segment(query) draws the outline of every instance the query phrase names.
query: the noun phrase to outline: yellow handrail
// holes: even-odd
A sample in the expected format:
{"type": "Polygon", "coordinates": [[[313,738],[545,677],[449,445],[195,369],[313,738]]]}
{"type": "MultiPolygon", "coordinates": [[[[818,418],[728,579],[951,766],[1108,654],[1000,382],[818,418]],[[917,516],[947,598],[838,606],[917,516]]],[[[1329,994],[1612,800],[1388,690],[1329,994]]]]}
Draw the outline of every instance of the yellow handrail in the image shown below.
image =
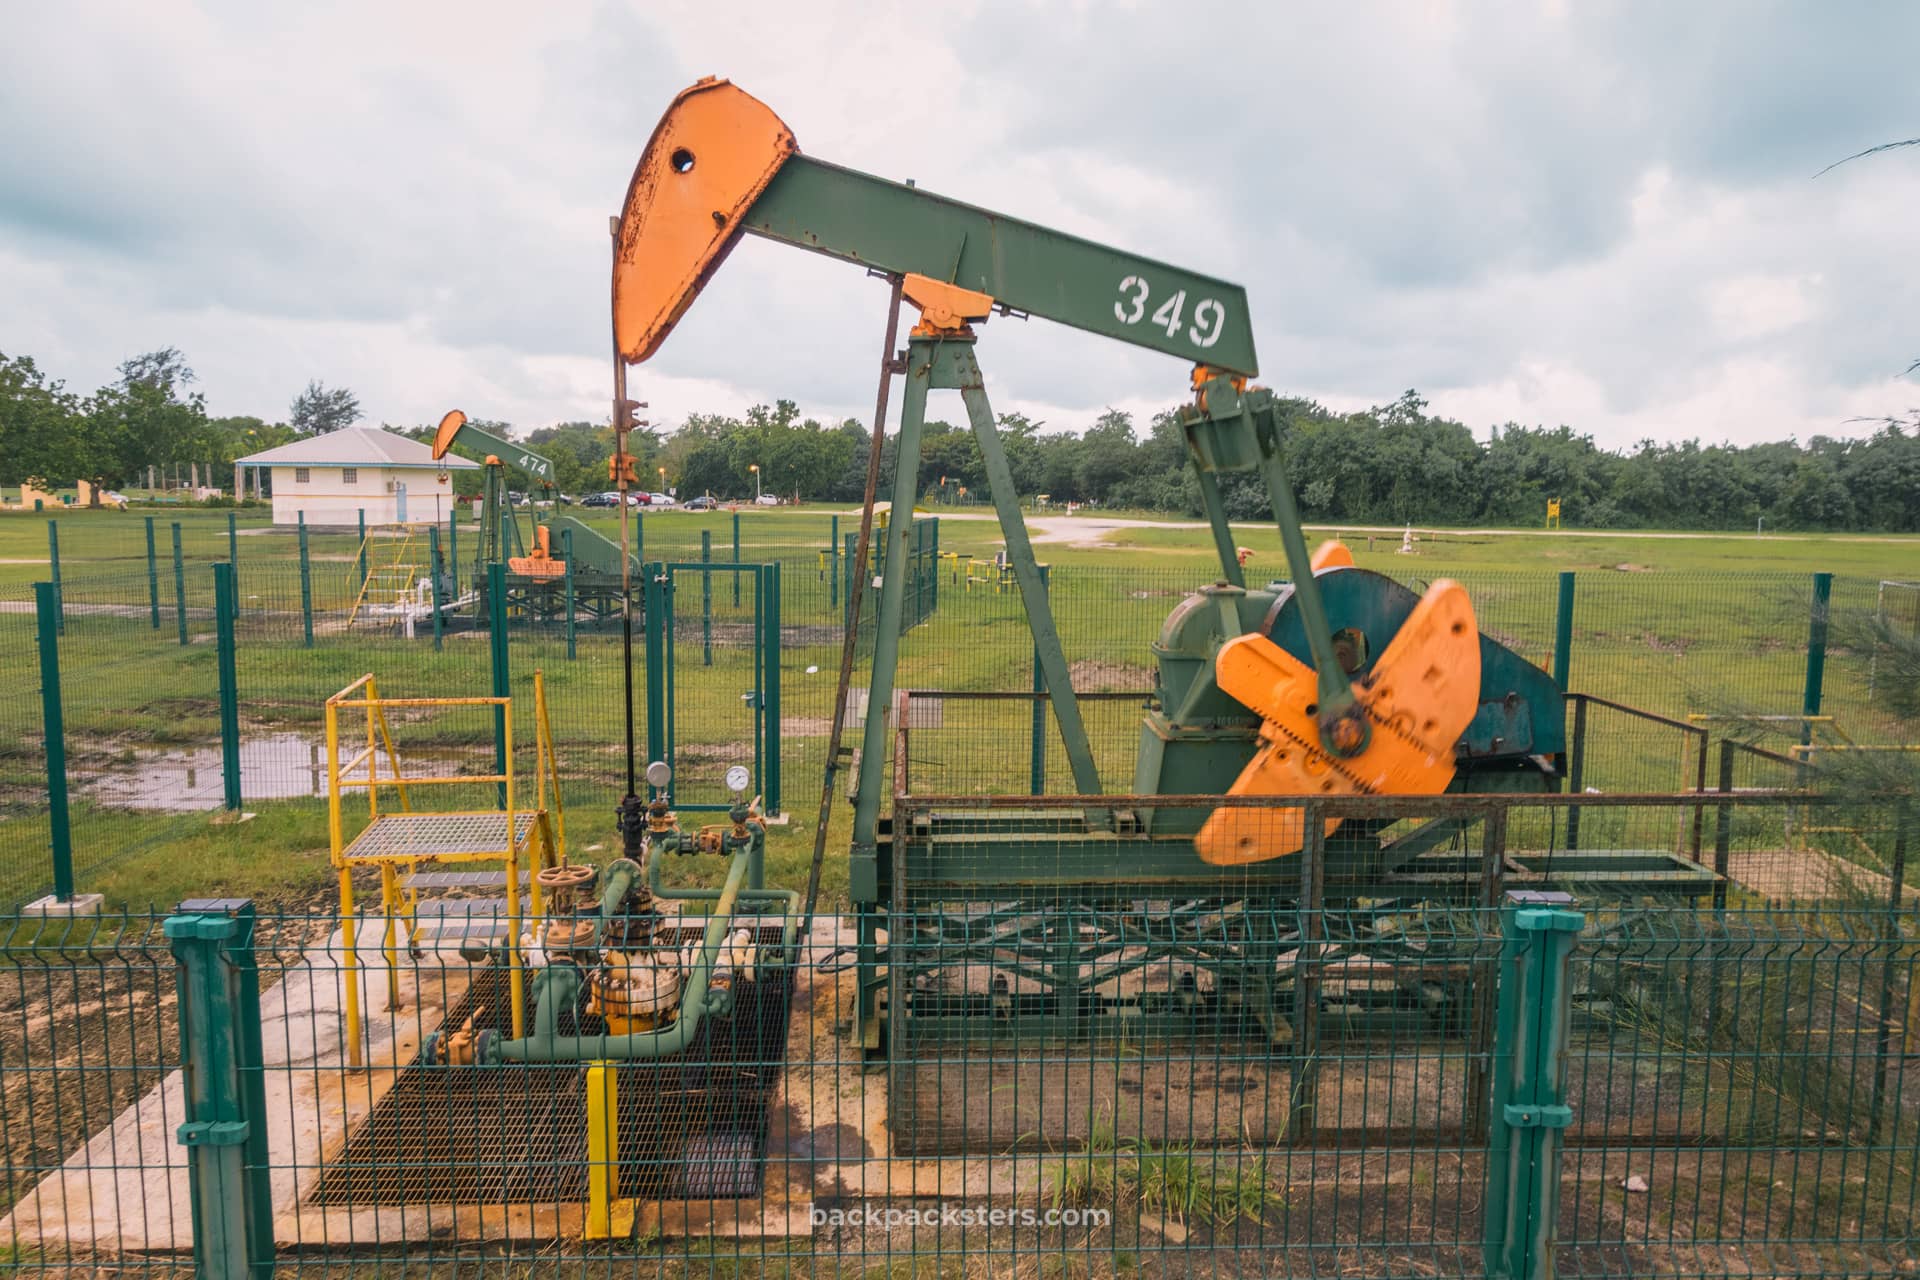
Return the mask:
{"type": "MultiPolygon", "coordinates": [[[[543,672],[535,671],[536,797],[525,839],[520,836],[518,819],[523,802],[514,769],[513,710],[511,697],[384,698],[372,673],[363,675],[327,699],[324,712],[327,752],[329,849],[338,873],[344,939],[346,1037],[349,1064],[362,1066],[364,1050],[360,992],[359,924],[354,905],[353,870],[360,863],[379,866],[385,926],[379,947],[386,956],[389,1007],[396,1007],[400,996],[396,921],[412,914],[399,880],[422,862],[500,860],[506,869],[507,963],[511,979],[512,1035],[525,1035],[526,1006],[520,936],[524,901],[519,875],[523,851],[529,855],[529,870],[564,860],[564,815],[543,672]],[[455,847],[435,854],[362,852],[349,861],[342,800],[344,792],[359,787],[367,792],[367,830],[382,820],[379,793],[392,787],[399,796],[400,812],[429,820],[435,813],[417,813],[412,804],[413,788],[438,785],[466,787],[478,784],[500,786],[500,808],[485,812],[503,813],[505,834],[500,848],[455,847]],[[500,773],[408,776],[399,755],[388,711],[390,707],[422,708],[497,707],[505,762],[500,773]],[[344,707],[364,714],[364,746],[342,765],[339,715],[344,707]],[[383,775],[379,764],[384,751],[390,770],[383,775]]],[[[537,881],[530,898],[536,914],[543,906],[537,881]]],[[[471,816],[471,811],[446,812],[448,818],[471,816]]]]}

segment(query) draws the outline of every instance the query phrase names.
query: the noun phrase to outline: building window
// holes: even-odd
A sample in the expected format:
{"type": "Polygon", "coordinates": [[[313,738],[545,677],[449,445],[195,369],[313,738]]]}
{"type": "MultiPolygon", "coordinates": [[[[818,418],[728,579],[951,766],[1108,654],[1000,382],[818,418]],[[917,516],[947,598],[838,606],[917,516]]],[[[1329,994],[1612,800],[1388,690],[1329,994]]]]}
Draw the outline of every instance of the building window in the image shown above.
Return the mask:
{"type": "Polygon", "coordinates": [[[357,483],[357,468],[342,468],[341,477],[343,485],[353,485],[357,483]]]}
{"type": "Polygon", "coordinates": [[[308,468],[294,468],[294,482],[302,484],[308,483],[310,477],[308,468]]]}

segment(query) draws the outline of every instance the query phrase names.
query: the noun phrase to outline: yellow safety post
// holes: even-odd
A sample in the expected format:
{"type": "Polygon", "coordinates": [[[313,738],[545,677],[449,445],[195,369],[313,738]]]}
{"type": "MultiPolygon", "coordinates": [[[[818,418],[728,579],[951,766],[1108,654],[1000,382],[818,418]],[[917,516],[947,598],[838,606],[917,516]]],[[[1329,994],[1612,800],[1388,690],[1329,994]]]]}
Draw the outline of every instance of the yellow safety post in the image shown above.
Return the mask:
{"type": "Polygon", "coordinates": [[[348,1064],[353,1067],[362,1066],[362,1050],[357,987],[357,955],[355,945],[355,918],[351,867],[342,862],[343,838],[339,760],[339,732],[336,696],[325,704],[325,730],[327,757],[329,842],[332,859],[338,870],[344,953],[342,958],[343,997],[348,1064]]]}
{"type": "Polygon", "coordinates": [[[619,1198],[618,1083],[617,1062],[595,1061],[588,1064],[586,1075],[586,1111],[588,1174],[588,1205],[585,1234],[588,1239],[609,1239],[613,1234],[613,1203],[619,1198]]]}
{"type": "Polygon", "coordinates": [[[506,698],[502,720],[506,765],[504,784],[504,802],[506,822],[506,897],[509,932],[507,942],[512,1036],[516,1039],[526,1036],[524,974],[521,938],[520,866],[513,760],[513,716],[511,700],[506,698]]]}

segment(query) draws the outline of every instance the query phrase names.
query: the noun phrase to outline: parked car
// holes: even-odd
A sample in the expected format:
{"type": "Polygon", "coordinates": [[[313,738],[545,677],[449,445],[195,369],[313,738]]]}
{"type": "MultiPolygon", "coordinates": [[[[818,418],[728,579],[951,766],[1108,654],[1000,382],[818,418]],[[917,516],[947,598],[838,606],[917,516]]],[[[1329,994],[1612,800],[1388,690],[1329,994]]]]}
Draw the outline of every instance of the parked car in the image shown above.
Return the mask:
{"type": "Polygon", "coordinates": [[[590,495],[580,500],[580,505],[584,508],[616,508],[619,504],[619,496],[617,492],[603,492],[590,495]]]}
{"type": "Polygon", "coordinates": [[[675,501],[669,494],[655,492],[647,495],[651,506],[666,508],[675,506],[675,501]]]}
{"type": "Polygon", "coordinates": [[[683,510],[692,511],[707,511],[715,509],[718,504],[712,497],[703,495],[689,499],[681,505],[683,510]]]}
{"type": "Polygon", "coordinates": [[[780,505],[781,501],[780,496],[770,493],[763,493],[755,498],[756,505],[765,506],[775,506],[780,505]]]}

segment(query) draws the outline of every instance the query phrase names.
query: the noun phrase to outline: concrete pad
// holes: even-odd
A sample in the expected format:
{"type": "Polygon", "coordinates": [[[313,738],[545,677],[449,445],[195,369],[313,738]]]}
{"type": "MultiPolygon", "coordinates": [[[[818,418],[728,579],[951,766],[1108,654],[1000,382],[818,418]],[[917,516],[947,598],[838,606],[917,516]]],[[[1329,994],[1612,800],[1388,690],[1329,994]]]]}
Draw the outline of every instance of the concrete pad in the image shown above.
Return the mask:
{"type": "Polygon", "coordinates": [[[22,906],[20,913],[23,917],[48,918],[79,918],[97,916],[102,908],[103,895],[96,893],[75,895],[64,903],[53,895],[48,895],[22,906]]]}

